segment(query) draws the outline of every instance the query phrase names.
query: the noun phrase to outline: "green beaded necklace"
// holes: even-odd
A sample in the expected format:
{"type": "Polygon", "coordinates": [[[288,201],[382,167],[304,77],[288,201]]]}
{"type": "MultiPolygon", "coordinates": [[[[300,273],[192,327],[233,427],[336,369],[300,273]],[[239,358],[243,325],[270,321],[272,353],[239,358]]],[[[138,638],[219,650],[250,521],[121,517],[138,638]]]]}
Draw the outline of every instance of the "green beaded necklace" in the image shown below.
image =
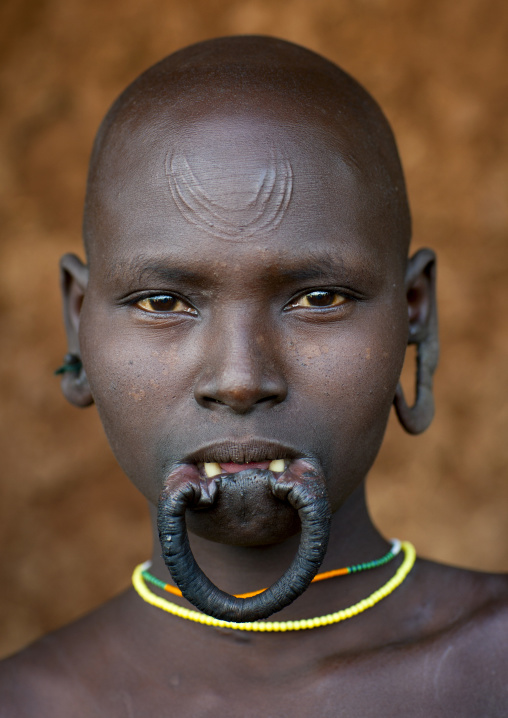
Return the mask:
{"type": "MultiPolygon", "coordinates": [[[[399,553],[401,549],[401,542],[397,539],[391,539],[391,549],[382,557],[371,561],[337,569],[317,574],[312,581],[313,583],[343,575],[347,575],[372,569],[386,564],[393,560],[399,553]]],[[[182,596],[181,591],[176,587],[162,581],[154,576],[146,569],[142,571],[143,578],[148,582],[167,592],[177,596],[182,596]]],[[[266,589],[261,589],[257,591],[235,595],[239,598],[248,598],[263,592],[266,589]]]]}

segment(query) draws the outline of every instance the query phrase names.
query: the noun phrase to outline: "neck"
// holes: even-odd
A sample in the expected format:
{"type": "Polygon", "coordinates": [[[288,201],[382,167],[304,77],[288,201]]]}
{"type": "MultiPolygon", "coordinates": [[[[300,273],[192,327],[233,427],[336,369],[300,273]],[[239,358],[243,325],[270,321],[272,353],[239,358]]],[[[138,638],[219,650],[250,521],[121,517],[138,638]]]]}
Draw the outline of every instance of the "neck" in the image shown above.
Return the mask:
{"type": "MultiPolygon", "coordinates": [[[[191,548],[200,567],[221,589],[231,593],[242,593],[267,587],[282,575],[289,566],[295,555],[300,538],[299,534],[280,544],[248,548],[219,544],[190,534],[191,548]]],[[[327,553],[320,570],[326,571],[379,558],[388,550],[388,544],[381,536],[371,521],[366,504],[364,487],[362,484],[333,516],[327,553]]],[[[306,592],[291,606],[277,614],[276,618],[280,620],[311,616],[329,609],[324,604],[330,604],[329,610],[336,610],[337,595],[336,586],[333,592],[320,585],[320,591],[313,589],[306,592]]],[[[152,524],[154,531],[154,546],[151,573],[167,583],[174,584],[160,554],[155,508],[151,507],[152,524]]],[[[352,593],[346,586],[345,599],[364,589],[365,579],[355,580],[355,589],[352,593]]],[[[190,606],[184,599],[179,599],[180,604],[190,606]]]]}

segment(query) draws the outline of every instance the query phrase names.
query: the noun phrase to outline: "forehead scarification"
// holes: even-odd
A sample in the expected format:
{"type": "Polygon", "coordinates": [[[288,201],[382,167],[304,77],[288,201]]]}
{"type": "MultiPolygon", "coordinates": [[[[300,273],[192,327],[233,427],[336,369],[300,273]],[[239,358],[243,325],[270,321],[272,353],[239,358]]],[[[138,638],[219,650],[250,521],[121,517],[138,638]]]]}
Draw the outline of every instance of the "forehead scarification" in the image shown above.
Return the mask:
{"type": "Polygon", "coordinates": [[[277,148],[271,147],[263,167],[241,168],[244,173],[250,174],[249,186],[245,189],[244,184],[239,184],[237,190],[230,192],[230,197],[233,201],[228,202],[228,195],[214,192],[200,177],[199,168],[192,168],[192,159],[172,148],[167,155],[165,168],[173,200],[184,218],[189,222],[215,236],[230,240],[252,237],[261,231],[273,229],[279,225],[290,202],[293,183],[293,173],[289,159],[277,148]]]}
{"type": "MultiPolygon", "coordinates": [[[[410,218],[403,175],[393,135],[387,121],[377,104],[359,84],[334,64],[314,53],[291,43],[271,38],[243,36],[206,41],[174,53],[144,73],[122,93],[103,121],[95,142],[91,160],[84,220],[85,246],[88,254],[94,234],[94,210],[101,193],[107,192],[111,178],[104,169],[115,155],[123,154],[126,143],[158,135],[160,128],[189,126],[218,114],[234,119],[254,115],[287,127],[298,123],[311,124],[322,132],[334,134],[345,163],[357,167],[371,189],[372,199],[390,219],[391,230],[405,258],[410,236],[410,218]]],[[[280,222],[291,199],[293,172],[289,159],[279,147],[272,145],[265,167],[253,181],[251,194],[243,198],[242,220],[235,216],[224,197],[220,201],[203,184],[200,172],[189,156],[178,147],[179,131],[175,130],[175,144],[167,151],[165,173],[174,201],[187,221],[224,238],[233,239],[235,235],[253,236],[260,227],[268,228],[280,222]]]]}

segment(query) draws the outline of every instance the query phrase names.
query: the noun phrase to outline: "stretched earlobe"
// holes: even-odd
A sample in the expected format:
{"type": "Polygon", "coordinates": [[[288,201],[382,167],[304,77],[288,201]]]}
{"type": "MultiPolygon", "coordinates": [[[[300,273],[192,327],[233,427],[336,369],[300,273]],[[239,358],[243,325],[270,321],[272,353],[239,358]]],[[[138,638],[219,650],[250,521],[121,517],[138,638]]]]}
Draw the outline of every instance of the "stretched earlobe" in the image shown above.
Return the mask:
{"type": "Polygon", "coordinates": [[[417,344],[416,397],[413,406],[408,406],[400,382],[398,383],[393,403],[399,420],[404,429],[411,434],[419,434],[426,430],[434,417],[433,376],[439,359],[439,347],[436,296],[436,260],[434,252],[428,249],[422,249],[409,259],[406,277],[406,283],[409,317],[409,329],[408,344],[417,344]]]}
{"type": "Polygon", "coordinates": [[[86,374],[79,357],[76,357],[75,370],[66,369],[62,371],[67,365],[65,364],[54,373],[62,373],[61,386],[62,392],[67,400],[75,406],[82,408],[92,405],[94,402],[86,374]]]}
{"type": "Polygon", "coordinates": [[[69,353],[65,355],[63,365],[54,373],[62,375],[61,386],[63,394],[70,403],[79,407],[86,407],[94,403],[93,398],[85,371],[82,364],[79,343],[79,321],[81,308],[88,281],[88,269],[78,257],[72,254],[65,254],[60,261],[60,278],[64,312],[64,317],[69,353]]]}

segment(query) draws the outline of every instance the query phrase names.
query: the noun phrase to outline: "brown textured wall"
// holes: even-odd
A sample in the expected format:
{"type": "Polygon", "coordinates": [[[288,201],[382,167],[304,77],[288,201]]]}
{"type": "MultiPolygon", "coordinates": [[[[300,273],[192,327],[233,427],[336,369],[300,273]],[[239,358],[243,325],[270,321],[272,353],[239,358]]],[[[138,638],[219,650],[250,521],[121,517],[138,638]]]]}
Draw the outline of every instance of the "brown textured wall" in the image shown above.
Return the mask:
{"type": "Polygon", "coordinates": [[[370,482],[371,504],[377,521],[388,534],[413,539],[422,555],[484,569],[508,570],[507,322],[508,135],[508,5],[505,0],[285,0],[107,0],[6,0],[0,8],[0,219],[1,433],[0,535],[2,563],[0,577],[0,651],[4,654],[90,609],[127,585],[133,564],[149,554],[149,538],[145,506],[114,463],[93,409],[81,412],[65,404],[52,373],[65,351],[57,287],[57,259],[66,250],[80,251],[80,219],[87,159],[95,129],[114,96],[144,68],[179,47],[217,34],[252,33],[276,34],[305,45],[332,58],[361,80],[380,102],[394,126],[405,165],[415,221],[415,246],[428,244],[439,251],[443,355],[437,382],[438,415],[430,432],[418,439],[405,436],[393,420],[370,482]]]}

